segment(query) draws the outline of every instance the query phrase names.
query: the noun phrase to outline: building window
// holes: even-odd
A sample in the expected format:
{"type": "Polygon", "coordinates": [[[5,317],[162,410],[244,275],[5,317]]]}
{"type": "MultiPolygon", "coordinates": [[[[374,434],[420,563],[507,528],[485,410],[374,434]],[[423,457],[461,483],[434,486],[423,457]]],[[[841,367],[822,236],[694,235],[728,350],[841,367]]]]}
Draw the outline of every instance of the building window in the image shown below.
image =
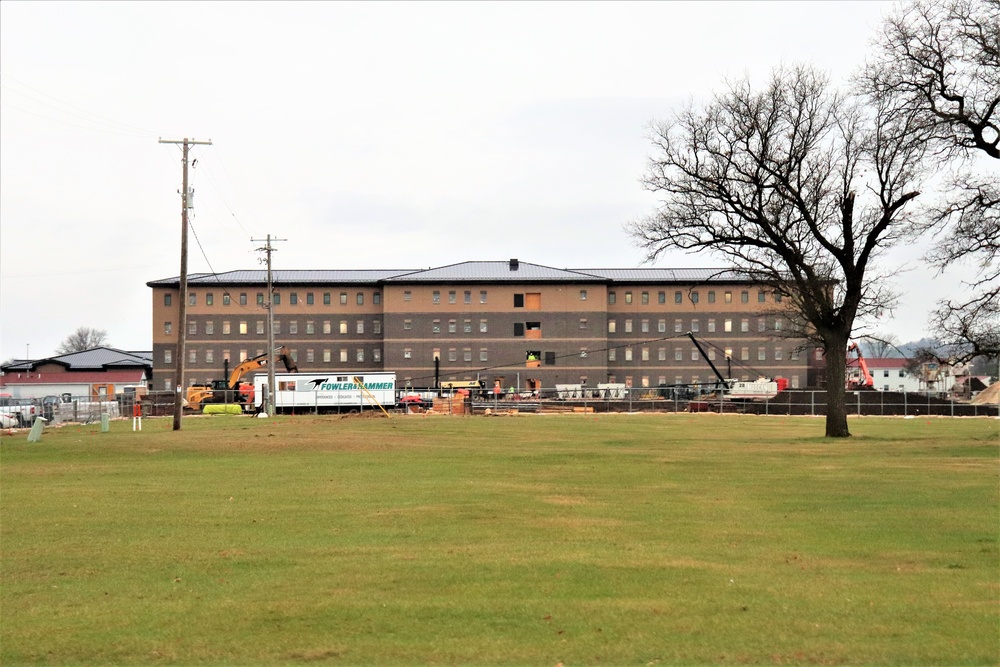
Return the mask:
{"type": "Polygon", "coordinates": [[[245,293],[240,293],[239,300],[240,305],[243,306],[247,305],[247,294],[245,293]]]}
{"type": "Polygon", "coordinates": [[[240,321],[239,324],[239,334],[242,335],[246,335],[248,332],[248,328],[247,321],[240,321]]]}
{"type": "Polygon", "coordinates": [[[329,292],[324,292],[323,297],[323,305],[331,305],[331,293],[329,292]]]}
{"type": "Polygon", "coordinates": [[[665,333],[666,331],[666,320],[664,319],[659,319],[658,322],[658,332],[661,333],[665,333]]]}
{"type": "Polygon", "coordinates": [[[189,294],[189,305],[192,306],[196,306],[197,304],[197,294],[193,292],[189,294]]]}
{"type": "Polygon", "coordinates": [[[412,320],[408,319],[404,319],[403,324],[403,329],[406,330],[412,330],[412,320]]]}
{"type": "Polygon", "coordinates": [[[680,319],[675,319],[674,332],[677,333],[682,333],[683,331],[683,321],[680,319]]]}
{"type": "Polygon", "coordinates": [[[763,347],[759,347],[758,350],[758,360],[761,361],[765,361],[766,359],[766,349],[763,347]]]}
{"type": "Polygon", "coordinates": [[[482,362],[487,362],[488,360],[488,349],[486,348],[480,348],[480,352],[479,359],[482,362]]]}
{"type": "Polygon", "coordinates": [[[273,333],[276,334],[280,334],[281,332],[281,321],[275,318],[273,328],[273,333]]]}
{"type": "Polygon", "coordinates": [[[264,305],[264,297],[263,293],[259,292],[256,295],[256,302],[258,306],[264,305]]]}
{"type": "Polygon", "coordinates": [[[403,355],[404,359],[411,359],[412,357],[412,349],[408,348],[404,348],[403,355]]]}
{"type": "Polygon", "coordinates": [[[781,331],[782,329],[782,322],[781,318],[775,318],[774,325],[774,331],[781,331]]]}
{"type": "Polygon", "coordinates": [[[480,304],[484,304],[487,303],[487,292],[486,290],[482,290],[481,292],[480,290],[480,304]]]}
{"type": "Polygon", "coordinates": [[[323,362],[325,363],[329,363],[332,361],[332,357],[331,350],[327,348],[323,350],[323,362]]]}
{"type": "Polygon", "coordinates": [[[707,299],[708,303],[715,303],[716,298],[715,295],[715,290],[711,290],[707,292],[707,299]]]}
{"type": "Polygon", "coordinates": [[[440,302],[440,291],[436,290],[435,289],[432,293],[432,303],[435,304],[439,304],[440,302]]]}
{"type": "Polygon", "coordinates": [[[356,323],[356,334],[360,334],[358,335],[364,334],[364,320],[357,320],[356,323]]]}
{"type": "Polygon", "coordinates": [[[758,291],[758,299],[757,299],[759,303],[765,303],[766,299],[766,294],[763,290],[759,290],[761,291],[758,291]]]}
{"type": "Polygon", "coordinates": [[[339,324],[339,331],[340,335],[346,335],[348,332],[348,322],[345,320],[341,320],[339,324]]]}
{"type": "Polygon", "coordinates": [[[364,295],[361,291],[356,294],[356,304],[360,306],[365,304],[364,303],[364,295]]]}
{"type": "Polygon", "coordinates": [[[608,305],[612,305],[616,303],[616,292],[614,291],[609,291],[608,294],[608,305]]]}
{"type": "Polygon", "coordinates": [[[616,320],[612,319],[608,319],[608,333],[616,333],[616,320]]]}
{"type": "Polygon", "coordinates": [[[310,363],[314,362],[314,350],[312,349],[307,349],[306,352],[306,363],[310,363]]]}
{"type": "Polygon", "coordinates": [[[341,364],[342,363],[347,363],[348,359],[348,351],[346,348],[342,348],[341,347],[339,356],[341,364]]]}
{"type": "Polygon", "coordinates": [[[625,361],[632,361],[633,357],[633,351],[631,347],[626,347],[624,351],[625,355],[625,361]]]}
{"type": "Polygon", "coordinates": [[[586,301],[587,299],[587,290],[583,289],[581,289],[579,293],[581,302],[582,301],[586,301]]]}
{"type": "Polygon", "coordinates": [[[683,359],[683,353],[682,348],[677,347],[679,348],[675,348],[675,352],[674,357],[675,361],[682,361],[683,359]]]}
{"type": "Polygon", "coordinates": [[[481,319],[480,322],[479,331],[482,333],[487,333],[488,331],[488,321],[485,319],[481,319]]]}
{"type": "Polygon", "coordinates": [[[280,293],[276,292],[275,291],[272,295],[272,304],[275,305],[280,305],[281,303],[280,293]]]}
{"type": "Polygon", "coordinates": [[[432,333],[436,334],[440,333],[441,329],[440,320],[433,320],[432,325],[432,333]]]}
{"type": "Polygon", "coordinates": [[[579,328],[582,329],[587,329],[587,319],[582,317],[579,321],[579,328]]]}
{"type": "Polygon", "coordinates": [[[463,293],[463,300],[464,304],[471,304],[472,302],[472,294],[471,290],[465,290],[463,293]]]}
{"type": "Polygon", "coordinates": [[[649,292],[644,290],[641,294],[641,303],[645,305],[649,303],[649,292]]]}
{"type": "Polygon", "coordinates": [[[728,303],[732,303],[732,292],[730,291],[725,291],[724,294],[724,302],[728,304],[728,303]]]}
{"type": "Polygon", "coordinates": [[[665,304],[666,302],[666,295],[665,291],[659,291],[658,294],[658,303],[661,304],[665,304]]]}
{"type": "Polygon", "coordinates": [[[465,348],[463,351],[463,360],[466,362],[471,362],[472,360],[472,352],[471,348],[465,348]]]}
{"type": "Polygon", "coordinates": [[[780,293],[775,292],[774,295],[774,299],[775,303],[781,303],[782,301],[782,294],[780,293]]]}
{"type": "Polygon", "coordinates": [[[164,364],[168,364],[172,363],[172,351],[168,349],[164,351],[163,356],[164,364]]]}
{"type": "Polygon", "coordinates": [[[631,291],[626,291],[625,296],[625,303],[627,304],[631,304],[633,299],[631,291]]]}
{"type": "Polygon", "coordinates": [[[165,335],[172,335],[172,322],[164,322],[164,331],[165,335]]]}
{"type": "Polygon", "coordinates": [[[732,320],[728,318],[724,320],[724,332],[728,333],[733,331],[732,330],[732,320]]]}
{"type": "Polygon", "coordinates": [[[741,332],[748,332],[749,330],[749,320],[748,318],[744,318],[742,319],[741,320],[741,332]]]}
{"type": "Polygon", "coordinates": [[[616,361],[616,349],[611,347],[608,351],[608,360],[609,362],[616,361]]]}
{"type": "Polygon", "coordinates": [[[764,318],[758,318],[758,332],[765,332],[766,330],[766,319],[764,318]]]}
{"type": "Polygon", "coordinates": [[[225,335],[230,335],[231,333],[231,326],[229,321],[223,321],[222,328],[222,334],[225,335]]]}
{"type": "Polygon", "coordinates": [[[716,330],[715,320],[713,319],[709,319],[707,325],[707,331],[713,334],[716,330]]]}
{"type": "Polygon", "coordinates": [[[624,326],[625,324],[625,330],[624,328],[625,333],[632,333],[633,329],[633,323],[632,319],[625,319],[624,326]]]}
{"type": "Polygon", "coordinates": [[[683,302],[683,295],[681,291],[675,291],[674,300],[675,304],[682,304],[683,302]]]}
{"type": "Polygon", "coordinates": [[[214,321],[209,320],[205,322],[205,335],[214,335],[214,321]]]}
{"type": "Polygon", "coordinates": [[[289,301],[290,305],[297,305],[298,301],[298,297],[296,292],[291,292],[289,297],[289,301]]]}
{"type": "Polygon", "coordinates": [[[644,361],[649,361],[649,349],[645,347],[644,346],[641,350],[641,360],[644,361]]]}
{"type": "Polygon", "coordinates": [[[364,349],[359,347],[356,351],[356,362],[361,363],[365,362],[364,361],[364,349]]]}
{"type": "Polygon", "coordinates": [[[749,303],[749,292],[745,290],[744,290],[742,291],[741,292],[741,302],[744,303],[749,303]]]}
{"type": "Polygon", "coordinates": [[[699,292],[695,291],[690,292],[690,297],[693,304],[697,304],[699,301],[699,292]]]}
{"type": "Polygon", "coordinates": [[[774,360],[777,361],[781,361],[783,358],[783,352],[782,348],[775,348],[774,353],[774,360]]]}
{"type": "Polygon", "coordinates": [[[297,335],[298,333],[297,321],[293,320],[289,322],[289,335],[297,335]]]}
{"type": "Polygon", "coordinates": [[[449,320],[448,328],[448,332],[451,333],[456,333],[457,331],[457,321],[455,320],[449,320]]]}
{"type": "Polygon", "coordinates": [[[312,335],[316,332],[315,331],[314,321],[306,321],[306,334],[308,335],[312,335]]]}
{"type": "Polygon", "coordinates": [[[463,322],[463,333],[472,333],[472,320],[466,318],[463,322]]]}
{"type": "Polygon", "coordinates": [[[451,362],[456,362],[457,360],[457,350],[454,348],[450,348],[448,352],[448,361],[451,362]]]}
{"type": "Polygon", "coordinates": [[[341,292],[339,295],[339,301],[340,305],[347,305],[347,300],[348,296],[346,292],[341,292]]]}
{"type": "Polygon", "coordinates": [[[516,337],[524,337],[524,331],[525,327],[524,323],[514,323],[513,328],[513,335],[516,337]]]}
{"type": "Polygon", "coordinates": [[[223,293],[223,305],[228,307],[231,303],[231,295],[227,293],[223,293]]]}
{"type": "Polygon", "coordinates": [[[450,290],[449,293],[449,304],[453,304],[457,303],[457,292],[454,290],[450,290]]]}
{"type": "Polygon", "coordinates": [[[747,347],[742,347],[741,350],[741,355],[740,359],[745,361],[749,360],[749,348],[747,347]]]}
{"type": "Polygon", "coordinates": [[[205,363],[208,364],[214,363],[214,351],[211,349],[207,349],[205,352],[205,363]]]}
{"type": "Polygon", "coordinates": [[[379,292],[374,292],[373,295],[373,304],[376,305],[380,305],[381,301],[381,293],[379,292]]]}
{"type": "Polygon", "coordinates": [[[381,320],[376,319],[372,321],[373,325],[373,333],[379,335],[382,333],[381,324],[381,320]]]}
{"type": "Polygon", "coordinates": [[[324,320],[322,326],[322,331],[324,335],[330,335],[332,332],[332,322],[329,320],[324,320]]]}
{"type": "Polygon", "coordinates": [[[373,348],[372,354],[373,362],[377,363],[381,363],[381,348],[373,348]]]}
{"type": "Polygon", "coordinates": [[[658,348],[658,361],[666,361],[666,348],[662,347],[658,348]]]}
{"type": "Polygon", "coordinates": [[[692,319],[691,324],[691,332],[696,333],[700,331],[700,323],[698,319],[692,319]]]}
{"type": "Polygon", "coordinates": [[[403,294],[403,301],[408,302],[412,300],[412,295],[410,290],[406,290],[403,294]]]}
{"type": "Polygon", "coordinates": [[[513,294],[513,308],[524,308],[524,294],[513,294]]]}
{"type": "Polygon", "coordinates": [[[255,324],[256,334],[261,335],[265,333],[264,329],[265,329],[263,320],[257,320],[255,324]]]}
{"type": "Polygon", "coordinates": [[[306,297],[306,304],[309,305],[314,305],[314,293],[311,292],[307,292],[306,297]]]}
{"type": "Polygon", "coordinates": [[[692,348],[691,351],[691,361],[698,361],[699,359],[699,353],[697,349],[698,348],[692,348]]]}
{"type": "Polygon", "coordinates": [[[172,305],[172,294],[168,293],[163,294],[164,300],[164,306],[168,307],[172,305]]]}

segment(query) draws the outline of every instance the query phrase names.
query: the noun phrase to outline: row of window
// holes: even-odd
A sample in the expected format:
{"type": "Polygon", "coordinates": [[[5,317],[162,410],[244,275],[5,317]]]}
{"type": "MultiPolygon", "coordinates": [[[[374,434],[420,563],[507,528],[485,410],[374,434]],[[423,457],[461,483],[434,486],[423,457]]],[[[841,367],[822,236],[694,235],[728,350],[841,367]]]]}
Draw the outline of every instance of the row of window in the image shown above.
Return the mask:
{"type": "MultiPolygon", "coordinates": [[[[623,361],[635,361],[635,356],[633,347],[608,348],[608,362],[619,361],[619,353],[623,361]]],[[[738,359],[742,361],[750,361],[752,353],[751,347],[740,347],[738,358],[734,354],[734,348],[724,348],[723,359],[738,359]]],[[[638,360],[645,361],[651,361],[652,348],[642,346],[639,350],[638,360]]],[[[756,361],[768,361],[768,347],[761,346],[756,349],[756,361]]],[[[776,346],[771,353],[771,360],[779,362],[784,360],[784,349],[776,346]]],[[[659,346],[656,350],[656,361],[668,361],[668,348],[659,346]]],[[[686,356],[684,348],[676,346],[673,350],[673,361],[684,361],[686,356]]],[[[697,348],[691,347],[689,353],[690,360],[696,362],[701,359],[701,355],[697,348]]],[[[790,353],[789,361],[799,361],[799,355],[798,348],[793,348],[790,353]]],[[[707,352],[709,360],[715,361],[717,357],[715,348],[709,348],[707,352]]]]}
{"type": "MultiPolygon", "coordinates": [[[[673,294],[673,303],[678,304],[684,304],[684,290],[676,290],[673,294]]],[[[696,290],[691,290],[687,292],[691,303],[697,304],[700,300],[700,292],[696,290]]],[[[650,292],[642,290],[639,294],[640,304],[650,304],[650,292]]],[[[722,292],[723,303],[733,303],[733,291],[727,290],[722,292]]],[[[750,290],[741,290],[740,295],[740,303],[750,303],[750,290]]],[[[667,291],[657,291],[657,303],[662,304],[667,304],[667,291]]],[[[707,290],[707,303],[716,303],[717,294],[716,290],[707,290]]],[[[608,303],[614,305],[617,301],[617,292],[611,289],[608,293],[608,303]]],[[[624,303],[633,304],[633,291],[624,291],[624,303]]],[[[766,303],[767,292],[760,290],[757,294],[757,303],[766,303]]],[[[782,303],[782,294],[772,291],[772,298],[775,303],[782,303]]],[[[586,290],[580,290],[580,300],[586,300],[586,290]]]]}
{"type": "MultiPolygon", "coordinates": [[[[523,336],[525,331],[541,330],[540,322],[514,323],[514,336],[523,336]]],[[[335,326],[333,320],[321,320],[319,331],[325,335],[331,335],[335,326]]],[[[307,320],[304,324],[304,333],[310,336],[317,333],[317,321],[307,320]]],[[[236,329],[241,336],[250,333],[250,321],[239,320],[236,329]]],[[[290,319],[287,323],[287,334],[294,335],[299,334],[299,321],[290,319]]],[[[449,319],[445,325],[448,333],[458,333],[459,323],[457,319],[449,319]]],[[[722,331],[728,333],[734,332],[734,319],[727,318],[722,321],[722,331]]],[[[204,323],[204,335],[215,335],[215,322],[207,319],[204,323]]],[[[638,332],[651,333],[651,319],[641,319],[638,332]]],[[[253,321],[255,335],[265,334],[265,320],[253,321]]],[[[473,319],[464,319],[461,325],[462,333],[473,333],[473,319]]],[[[350,329],[349,320],[339,320],[338,334],[347,335],[350,329]]],[[[673,328],[674,333],[684,333],[685,320],[674,319],[673,328]]],[[[355,320],[354,334],[365,334],[365,320],[355,320]]],[[[223,320],[221,331],[222,335],[231,335],[233,327],[231,321],[223,320]]],[[[739,331],[745,333],[750,331],[750,318],[742,318],[739,323],[739,331]]],[[[442,333],[442,320],[431,321],[431,333],[436,334],[442,333]]],[[[634,333],[634,323],[632,319],[624,319],[623,333],[634,333]]],[[[381,319],[373,319],[372,324],[372,333],[378,335],[382,334],[381,319]]],[[[198,321],[190,320],[188,324],[188,335],[198,335],[198,321]]],[[[487,319],[479,319],[478,333],[489,333],[489,327],[487,319]]],[[[757,318],[757,332],[764,332],[768,330],[766,318],[757,318]]],[[[659,319],[656,324],[658,333],[667,333],[667,319],[659,319]]],[[[711,318],[706,321],[708,334],[717,332],[716,319],[711,318]]],[[[618,333],[618,320],[608,319],[608,333],[618,333]]],[[[699,319],[692,319],[688,330],[694,333],[701,332],[699,319]]],[[[773,331],[779,332],[783,330],[782,317],[773,319],[773,331]]],[[[413,331],[413,319],[403,319],[403,331],[413,331]]],[[[282,320],[274,320],[274,333],[280,335],[282,330],[282,320]]],[[[164,322],[164,334],[172,335],[172,322],[164,322]]],[[[588,319],[581,318],[578,325],[581,330],[588,330],[588,319]]]]}
{"type": "MultiPolygon", "coordinates": [[[[533,307],[533,298],[537,299],[540,308],[540,293],[514,294],[514,308],[526,307],[525,296],[529,297],[527,307],[533,307]]],[[[447,295],[447,303],[458,304],[458,290],[448,290],[447,295]]],[[[676,290],[673,294],[673,303],[684,304],[684,290],[676,290]]],[[[462,303],[473,304],[473,290],[463,290],[462,303]]],[[[650,291],[640,291],[639,296],[639,304],[650,304],[650,291]]],[[[701,293],[697,290],[691,290],[687,292],[691,303],[699,303],[701,293]]],[[[331,305],[333,300],[333,292],[322,292],[322,305],[331,305]]],[[[306,292],[303,297],[306,305],[315,305],[315,292],[306,292]]],[[[442,291],[432,290],[432,304],[442,304],[442,291]]],[[[733,302],[733,291],[727,290],[722,292],[722,301],[727,304],[733,302]]],[[[198,304],[199,292],[189,292],[188,299],[189,305],[194,306],[198,304]]],[[[657,291],[657,304],[667,304],[667,291],[657,291]]],[[[300,300],[298,292],[293,291],[288,294],[290,305],[297,305],[300,300]]],[[[237,297],[239,305],[244,306],[248,305],[248,293],[242,291],[237,297]]],[[[204,294],[205,306],[214,306],[214,293],[208,292],[204,294]]],[[[365,305],[365,292],[356,292],[354,302],[358,305],[365,305]]],[[[716,290],[707,290],[707,303],[716,303],[717,294],[716,290]]],[[[265,292],[256,292],[256,305],[266,305],[265,292]]],[[[617,304],[617,291],[608,290],[608,304],[617,304]]],[[[222,293],[222,304],[226,306],[231,305],[232,295],[226,291],[222,293]]],[[[750,303],[750,292],[744,289],[740,294],[740,303],[750,303]]],[[[348,292],[339,292],[339,305],[347,305],[349,298],[348,292]]],[[[623,295],[624,303],[633,304],[633,291],[625,291],[623,295]]],[[[757,303],[766,303],[767,291],[757,291],[757,303]]],[[[273,292],[271,302],[275,305],[281,305],[281,292],[273,292]]],[[[381,305],[381,292],[372,292],[372,304],[381,305]]],[[[482,289],[479,293],[479,304],[487,304],[487,291],[482,289]]],[[[164,293],[164,306],[171,306],[173,293],[164,293]]],[[[405,290],[402,295],[405,302],[412,302],[412,290],[405,290]]],[[[782,303],[781,293],[771,292],[774,303],[782,303]]],[[[581,301],[587,301],[588,291],[582,288],[579,293],[581,301]]]]}
{"type": "MultiPolygon", "coordinates": [[[[188,292],[188,302],[190,306],[197,306],[199,292],[188,292]]],[[[315,305],[315,293],[307,291],[304,295],[305,305],[315,305]]],[[[300,301],[299,292],[289,292],[289,305],[298,305],[300,301]]],[[[204,295],[205,306],[213,306],[215,294],[207,291],[204,295]]],[[[244,306],[248,305],[248,293],[242,291],[237,297],[239,305],[244,306]]],[[[322,305],[332,305],[332,292],[323,292],[322,297],[322,305]]],[[[233,298],[229,292],[223,292],[222,297],[222,304],[226,306],[231,305],[233,298]]],[[[256,292],[256,304],[260,306],[265,305],[265,292],[256,292]]],[[[355,304],[360,305],[365,305],[365,293],[357,292],[355,296],[355,304]]],[[[339,305],[348,305],[348,292],[339,292],[339,305]]],[[[372,303],[376,305],[381,304],[381,292],[372,292],[372,303]]],[[[272,304],[281,305],[281,292],[273,292],[272,297],[272,304]]],[[[172,306],[172,293],[164,293],[164,306],[172,306]]]]}
{"type": "MultiPolygon", "coordinates": [[[[730,318],[722,319],[722,331],[729,333],[734,331],[734,320],[730,318]]],[[[750,331],[751,322],[750,318],[741,318],[739,331],[745,333],[750,331]]],[[[759,317],[756,323],[758,332],[767,332],[767,318],[759,317]]],[[[673,325],[673,332],[678,333],[683,333],[685,320],[675,319],[673,325]]],[[[717,323],[715,318],[707,319],[707,332],[714,334],[717,330],[717,323]]],[[[667,319],[658,319],[657,324],[657,333],[663,333],[667,332],[667,319]]],[[[783,331],[783,323],[782,318],[777,317],[773,319],[773,331],[778,332],[783,331]]],[[[700,319],[692,319],[688,330],[694,333],[700,332],[700,319]]],[[[650,320],[644,318],[640,323],[640,332],[645,333],[650,332],[650,320]]],[[[617,319],[608,319],[608,333],[617,333],[617,319]]],[[[633,319],[624,319],[624,333],[633,333],[633,319]]],[[[580,319],[580,329],[587,328],[586,319],[580,319]]]]}
{"type": "MultiPolygon", "coordinates": [[[[246,320],[236,321],[236,331],[241,335],[248,335],[250,328],[250,322],[246,320]]],[[[311,319],[304,322],[304,334],[312,335],[317,333],[317,323],[311,319]]],[[[299,334],[299,321],[290,319],[287,323],[287,332],[290,336],[299,334]]],[[[320,324],[320,331],[324,334],[331,335],[333,330],[333,320],[322,320],[320,324]]],[[[204,335],[215,335],[215,322],[207,319],[204,323],[204,335]]],[[[222,335],[231,335],[233,331],[232,322],[223,319],[221,329],[222,335]]],[[[262,336],[265,332],[265,320],[255,320],[254,325],[254,332],[262,336]]],[[[189,319],[188,326],[188,335],[198,335],[198,321],[189,319]]],[[[354,330],[356,334],[365,334],[365,320],[358,319],[355,323],[354,330]]],[[[373,319],[372,324],[372,333],[378,335],[382,334],[381,319],[373,319]]],[[[349,331],[349,322],[345,320],[340,320],[338,330],[339,334],[346,335],[349,331]]],[[[282,334],[282,325],[281,320],[274,320],[274,334],[282,334]]],[[[172,334],[172,322],[164,322],[164,332],[167,336],[172,334]]]]}
{"type": "MultiPolygon", "coordinates": [[[[316,350],[309,348],[305,350],[304,363],[314,363],[320,359],[325,363],[331,363],[336,351],[328,348],[320,350],[317,357],[316,350]]],[[[344,363],[364,363],[366,358],[366,348],[356,348],[352,359],[347,348],[340,348],[339,353],[339,362],[344,363]]],[[[206,348],[202,353],[201,362],[206,364],[223,363],[215,359],[215,350],[206,348]]],[[[187,363],[193,366],[199,363],[199,351],[195,349],[189,349],[187,363]]],[[[370,352],[372,363],[382,363],[382,348],[372,348],[370,352]]],[[[163,350],[163,364],[173,364],[172,350],[163,350]]],[[[239,352],[239,363],[248,358],[248,350],[242,348],[239,352]]],[[[222,360],[231,361],[230,350],[222,350],[222,360]]],[[[294,348],[291,352],[292,360],[299,361],[299,352],[294,348]]],[[[264,349],[257,349],[256,356],[264,353],[264,349]]]]}

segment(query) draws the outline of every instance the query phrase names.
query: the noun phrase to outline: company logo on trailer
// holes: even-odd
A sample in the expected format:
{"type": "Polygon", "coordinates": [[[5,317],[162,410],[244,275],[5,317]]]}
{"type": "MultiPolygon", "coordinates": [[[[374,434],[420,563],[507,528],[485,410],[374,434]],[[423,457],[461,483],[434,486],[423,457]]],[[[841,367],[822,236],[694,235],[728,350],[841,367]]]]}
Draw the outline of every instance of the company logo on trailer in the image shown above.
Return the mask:
{"type": "Polygon", "coordinates": [[[321,385],[327,382],[329,378],[324,378],[320,379],[311,380],[308,384],[313,385],[311,389],[313,391],[320,389],[321,385]]]}

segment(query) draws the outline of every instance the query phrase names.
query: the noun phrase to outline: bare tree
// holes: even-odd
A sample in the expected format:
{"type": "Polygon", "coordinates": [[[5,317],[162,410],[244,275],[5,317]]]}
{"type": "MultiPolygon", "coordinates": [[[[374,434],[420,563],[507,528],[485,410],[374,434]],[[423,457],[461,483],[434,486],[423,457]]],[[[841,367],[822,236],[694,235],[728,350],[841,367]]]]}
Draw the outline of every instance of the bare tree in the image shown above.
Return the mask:
{"type": "Polygon", "coordinates": [[[826,352],[828,402],[826,436],[849,437],[845,400],[846,355],[850,336],[857,317],[879,313],[892,306],[893,298],[886,281],[877,279],[874,261],[880,252],[911,232],[904,207],[917,196],[916,183],[921,176],[925,144],[913,137],[919,129],[912,115],[884,106],[870,106],[834,90],[825,76],[808,67],[775,70],[765,88],[756,92],[747,79],[733,83],[701,108],[691,104],[667,122],[654,124],[652,140],[656,149],[643,179],[645,187],[663,197],[655,213],[626,227],[651,259],[671,247],[709,252],[732,262],[738,271],[789,298],[799,320],[791,333],[814,340],[826,352]]]}
{"type": "Polygon", "coordinates": [[[931,148],[940,159],[952,164],[956,172],[947,180],[941,202],[928,209],[927,223],[937,230],[939,242],[927,258],[942,270],[958,262],[972,262],[981,269],[970,296],[941,302],[931,316],[943,345],[935,350],[923,350],[926,355],[964,361],[983,354],[1000,354],[1000,183],[994,163],[983,167],[984,174],[973,169],[977,158],[987,163],[1000,159],[1000,9],[1000,0],[920,0],[903,6],[884,22],[875,53],[860,77],[863,89],[877,100],[918,118],[931,148]]]}
{"type": "Polygon", "coordinates": [[[884,333],[876,332],[865,337],[865,341],[863,345],[865,352],[865,356],[877,359],[891,358],[900,354],[898,347],[900,343],[898,337],[890,333],[884,333]]]}
{"type": "Polygon", "coordinates": [[[82,351],[102,346],[106,344],[108,335],[106,330],[86,327],[81,326],[73,333],[66,338],[56,350],[57,354],[64,354],[82,351]]]}

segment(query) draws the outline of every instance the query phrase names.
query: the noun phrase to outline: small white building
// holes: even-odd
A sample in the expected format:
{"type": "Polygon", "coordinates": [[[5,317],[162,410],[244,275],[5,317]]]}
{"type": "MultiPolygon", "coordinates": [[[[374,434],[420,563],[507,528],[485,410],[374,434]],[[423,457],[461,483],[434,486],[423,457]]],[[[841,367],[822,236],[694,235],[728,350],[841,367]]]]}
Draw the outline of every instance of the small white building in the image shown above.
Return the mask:
{"type": "MultiPolygon", "coordinates": [[[[874,390],[885,391],[927,393],[942,393],[951,391],[954,381],[951,365],[926,362],[920,365],[915,372],[910,372],[911,360],[903,358],[865,358],[866,363],[873,379],[874,390]]],[[[859,363],[857,359],[848,358],[847,366],[849,375],[857,372],[859,363]]]]}

